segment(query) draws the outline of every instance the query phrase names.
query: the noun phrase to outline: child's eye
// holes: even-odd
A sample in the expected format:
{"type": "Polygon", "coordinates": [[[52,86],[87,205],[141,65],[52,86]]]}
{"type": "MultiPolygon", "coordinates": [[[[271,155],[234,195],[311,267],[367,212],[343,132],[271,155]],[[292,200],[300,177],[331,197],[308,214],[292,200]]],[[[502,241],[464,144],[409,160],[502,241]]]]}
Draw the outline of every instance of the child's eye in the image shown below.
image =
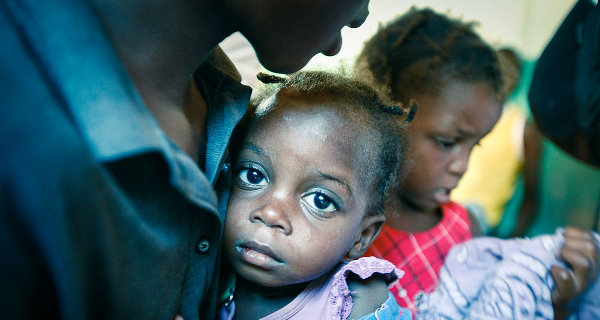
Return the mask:
{"type": "Polygon", "coordinates": [[[318,214],[325,215],[339,210],[332,199],[328,196],[320,192],[315,192],[304,195],[302,199],[310,210],[318,214]]]}
{"type": "Polygon", "coordinates": [[[248,188],[254,189],[258,189],[266,186],[268,182],[264,174],[258,170],[253,168],[244,168],[239,171],[238,176],[239,181],[242,186],[248,188]]]}
{"type": "Polygon", "coordinates": [[[441,147],[447,149],[453,147],[457,142],[457,140],[455,139],[449,139],[437,137],[435,140],[441,147]]]}

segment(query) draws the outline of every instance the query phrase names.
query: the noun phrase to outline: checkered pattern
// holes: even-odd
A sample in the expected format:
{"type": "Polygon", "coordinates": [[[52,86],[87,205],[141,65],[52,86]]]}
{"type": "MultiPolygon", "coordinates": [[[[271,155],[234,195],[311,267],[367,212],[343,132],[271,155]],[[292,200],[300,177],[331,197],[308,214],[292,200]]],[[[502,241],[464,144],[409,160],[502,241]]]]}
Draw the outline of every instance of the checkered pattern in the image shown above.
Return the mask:
{"type": "Polygon", "coordinates": [[[415,299],[423,293],[431,293],[439,282],[439,273],[445,257],[453,246],[472,238],[470,221],[466,209],[457,203],[450,202],[442,206],[442,219],[439,224],[429,230],[416,233],[409,233],[395,229],[385,225],[377,238],[364,256],[375,256],[389,261],[405,272],[404,276],[390,288],[400,306],[410,309],[414,317],[416,313],[415,299]]]}

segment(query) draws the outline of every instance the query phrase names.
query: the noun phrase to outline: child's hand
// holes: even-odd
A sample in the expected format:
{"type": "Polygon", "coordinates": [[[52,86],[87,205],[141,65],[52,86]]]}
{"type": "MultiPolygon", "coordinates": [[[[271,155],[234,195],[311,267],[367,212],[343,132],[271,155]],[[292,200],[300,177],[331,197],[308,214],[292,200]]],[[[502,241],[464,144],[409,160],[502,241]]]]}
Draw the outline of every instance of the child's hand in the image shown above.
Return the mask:
{"type": "Polygon", "coordinates": [[[597,278],[600,265],[599,261],[598,246],[591,232],[572,227],[566,227],[563,235],[565,240],[563,245],[559,252],[558,258],[564,261],[569,268],[566,269],[556,266],[551,267],[551,273],[555,281],[555,287],[552,293],[552,299],[555,312],[555,319],[566,319],[571,312],[568,303],[585,292],[590,284],[597,278]]]}

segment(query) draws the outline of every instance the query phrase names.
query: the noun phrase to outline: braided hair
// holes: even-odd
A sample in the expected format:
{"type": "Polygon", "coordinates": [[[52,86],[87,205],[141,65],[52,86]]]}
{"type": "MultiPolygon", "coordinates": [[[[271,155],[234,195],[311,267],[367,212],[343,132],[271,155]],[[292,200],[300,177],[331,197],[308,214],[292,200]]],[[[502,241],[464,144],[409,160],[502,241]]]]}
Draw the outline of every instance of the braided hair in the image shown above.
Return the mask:
{"type": "Polygon", "coordinates": [[[502,81],[497,57],[495,51],[473,31],[474,23],[466,23],[435,12],[430,9],[417,9],[413,7],[406,13],[380,28],[374,36],[366,42],[355,64],[355,73],[366,81],[372,84],[394,101],[407,101],[417,94],[426,94],[435,96],[448,81],[456,80],[487,85],[499,100],[503,99],[502,81]]]}
{"type": "Polygon", "coordinates": [[[363,82],[339,72],[313,71],[302,71],[287,77],[263,74],[257,76],[265,85],[251,101],[248,112],[236,130],[232,145],[234,154],[243,138],[258,122],[277,106],[279,93],[293,94],[294,97],[311,101],[322,101],[334,107],[344,120],[354,122],[362,131],[353,136],[354,142],[364,159],[358,167],[359,174],[372,192],[367,210],[367,214],[383,214],[385,200],[398,195],[387,191],[395,190],[402,182],[406,172],[405,157],[406,134],[404,124],[414,116],[416,105],[409,109],[402,106],[385,104],[376,90],[363,82]],[[402,118],[406,121],[397,121],[402,118]]]}

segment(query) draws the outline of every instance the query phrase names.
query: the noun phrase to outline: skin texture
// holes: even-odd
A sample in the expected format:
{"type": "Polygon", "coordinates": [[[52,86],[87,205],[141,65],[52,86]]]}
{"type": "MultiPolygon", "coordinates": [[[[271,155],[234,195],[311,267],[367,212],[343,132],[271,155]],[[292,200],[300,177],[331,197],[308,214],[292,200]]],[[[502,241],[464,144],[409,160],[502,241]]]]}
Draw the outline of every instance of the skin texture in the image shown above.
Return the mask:
{"type": "Polygon", "coordinates": [[[353,303],[352,313],[348,316],[347,320],[359,319],[379,308],[388,297],[388,289],[386,283],[376,275],[368,279],[364,280],[353,274],[351,274],[348,279],[349,290],[351,292],[353,303]]]}
{"type": "Polygon", "coordinates": [[[400,205],[401,209],[388,214],[386,223],[396,228],[411,232],[424,231],[436,225],[441,217],[440,206],[449,200],[448,194],[455,187],[467,168],[469,156],[473,148],[493,127],[498,120],[501,112],[501,104],[486,86],[458,81],[450,81],[440,89],[438,97],[423,94],[415,96],[419,109],[413,121],[408,127],[410,135],[408,153],[411,167],[407,176],[400,205]]]}
{"type": "MultiPolygon", "coordinates": [[[[224,250],[227,258],[240,277],[236,289],[236,304],[238,315],[251,314],[254,318],[270,314],[287,304],[306,286],[307,282],[325,275],[345,258],[355,259],[361,256],[377,234],[384,219],[382,215],[365,216],[371,187],[363,185],[356,169],[362,162],[361,153],[349,143],[356,137],[357,126],[334,113],[335,107],[315,101],[309,102],[279,93],[277,107],[250,130],[234,165],[234,184],[229,203],[225,232],[224,250]]],[[[382,298],[370,311],[376,310],[387,297],[387,288],[377,291],[382,298]]]]}

